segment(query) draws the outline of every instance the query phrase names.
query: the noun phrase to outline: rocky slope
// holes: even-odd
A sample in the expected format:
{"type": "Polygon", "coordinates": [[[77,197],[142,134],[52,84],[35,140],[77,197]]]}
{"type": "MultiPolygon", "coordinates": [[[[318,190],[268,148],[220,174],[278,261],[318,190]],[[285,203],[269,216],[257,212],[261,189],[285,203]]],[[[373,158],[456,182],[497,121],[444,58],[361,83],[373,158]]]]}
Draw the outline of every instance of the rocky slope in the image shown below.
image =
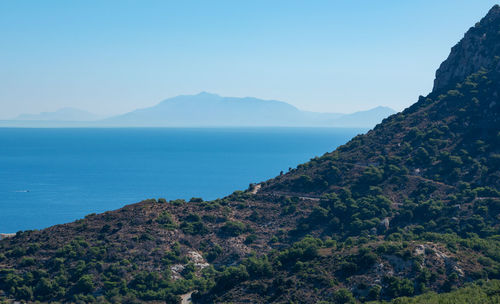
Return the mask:
{"type": "Polygon", "coordinates": [[[467,32],[462,40],[457,45],[452,48],[450,56],[441,65],[436,73],[436,78],[434,84],[434,91],[441,90],[454,85],[458,82],[462,82],[471,74],[477,72],[481,69],[500,71],[500,66],[499,62],[500,56],[500,47],[498,43],[500,36],[498,25],[498,20],[500,13],[500,6],[495,5],[485,17],[467,32]]]}
{"type": "MultiPolygon", "coordinates": [[[[42,230],[18,233],[15,237],[0,241],[0,286],[5,299],[115,303],[156,302],[177,303],[181,295],[193,291],[193,301],[199,303],[348,303],[383,300],[435,292],[446,293],[474,281],[478,283],[444,297],[458,298],[479,287],[481,296],[499,296],[498,283],[483,284],[482,280],[500,279],[500,75],[496,64],[477,64],[477,58],[490,58],[500,46],[500,39],[484,38],[489,42],[467,43],[463,41],[474,41],[478,30],[470,30],[437,72],[436,89],[409,108],[388,118],[366,134],[357,136],[345,145],[275,178],[236,192],[225,198],[207,202],[197,198],[189,202],[179,201],[149,200],[99,215],[90,215],[79,221],[42,230]]],[[[500,28],[499,6],[495,6],[477,27],[491,33],[500,28]]],[[[428,294],[416,299],[429,299],[428,294]]]]}

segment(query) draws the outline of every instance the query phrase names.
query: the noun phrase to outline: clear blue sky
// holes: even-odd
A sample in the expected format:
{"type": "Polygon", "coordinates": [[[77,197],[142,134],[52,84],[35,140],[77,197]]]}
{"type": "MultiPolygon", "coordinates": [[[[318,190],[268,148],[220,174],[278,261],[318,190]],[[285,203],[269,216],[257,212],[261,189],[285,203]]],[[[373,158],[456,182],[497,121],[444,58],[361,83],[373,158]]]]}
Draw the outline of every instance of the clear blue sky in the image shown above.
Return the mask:
{"type": "Polygon", "coordinates": [[[384,105],[400,110],[408,106],[431,89],[435,71],[450,49],[497,1],[482,0],[356,1],[351,0],[335,1],[255,1],[102,1],[2,0],[0,4],[0,119],[11,118],[20,113],[35,113],[71,106],[102,114],[113,114],[153,105],[168,97],[205,91],[227,96],[249,96],[286,101],[302,109],[315,111],[348,112],[384,105]]]}

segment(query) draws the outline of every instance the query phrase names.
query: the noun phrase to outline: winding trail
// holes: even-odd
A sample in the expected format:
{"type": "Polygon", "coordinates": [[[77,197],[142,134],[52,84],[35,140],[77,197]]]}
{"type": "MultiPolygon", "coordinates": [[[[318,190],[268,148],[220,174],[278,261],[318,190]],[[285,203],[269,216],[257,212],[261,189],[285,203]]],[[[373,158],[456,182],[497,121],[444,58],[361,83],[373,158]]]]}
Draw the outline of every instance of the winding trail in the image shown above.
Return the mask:
{"type": "Polygon", "coordinates": [[[192,297],[191,299],[192,293],[195,291],[190,291],[192,292],[189,292],[185,294],[181,295],[181,304],[191,304],[192,302],[192,297]]]}

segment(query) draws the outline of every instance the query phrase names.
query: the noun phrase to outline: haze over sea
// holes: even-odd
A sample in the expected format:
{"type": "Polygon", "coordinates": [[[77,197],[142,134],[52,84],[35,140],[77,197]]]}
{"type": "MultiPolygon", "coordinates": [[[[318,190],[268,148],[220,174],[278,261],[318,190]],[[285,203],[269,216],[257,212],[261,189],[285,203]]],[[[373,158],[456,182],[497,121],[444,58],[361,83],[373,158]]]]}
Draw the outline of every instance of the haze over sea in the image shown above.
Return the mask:
{"type": "Polygon", "coordinates": [[[44,129],[0,128],[0,233],[6,233],[32,229],[38,229],[75,220],[91,213],[97,213],[114,209],[149,198],[164,198],[169,199],[199,197],[209,200],[227,195],[237,189],[244,190],[251,183],[263,181],[323,153],[333,150],[354,136],[365,131],[360,129],[320,128],[129,128],[113,129],[44,129]]]}

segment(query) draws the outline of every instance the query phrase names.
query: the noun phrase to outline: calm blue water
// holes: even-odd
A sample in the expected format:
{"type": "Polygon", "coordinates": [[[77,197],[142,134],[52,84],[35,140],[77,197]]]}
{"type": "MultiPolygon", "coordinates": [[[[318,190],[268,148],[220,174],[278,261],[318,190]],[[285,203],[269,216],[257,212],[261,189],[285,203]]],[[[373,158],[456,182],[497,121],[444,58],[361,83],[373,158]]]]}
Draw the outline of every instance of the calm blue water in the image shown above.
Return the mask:
{"type": "Polygon", "coordinates": [[[164,197],[168,199],[198,197],[213,199],[227,195],[238,189],[246,189],[249,183],[263,181],[325,152],[329,151],[365,130],[355,129],[290,128],[180,129],[0,129],[0,232],[15,232],[20,230],[44,228],[54,224],[69,222],[90,213],[116,209],[126,204],[137,202],[143,199],[164,197]]]}

